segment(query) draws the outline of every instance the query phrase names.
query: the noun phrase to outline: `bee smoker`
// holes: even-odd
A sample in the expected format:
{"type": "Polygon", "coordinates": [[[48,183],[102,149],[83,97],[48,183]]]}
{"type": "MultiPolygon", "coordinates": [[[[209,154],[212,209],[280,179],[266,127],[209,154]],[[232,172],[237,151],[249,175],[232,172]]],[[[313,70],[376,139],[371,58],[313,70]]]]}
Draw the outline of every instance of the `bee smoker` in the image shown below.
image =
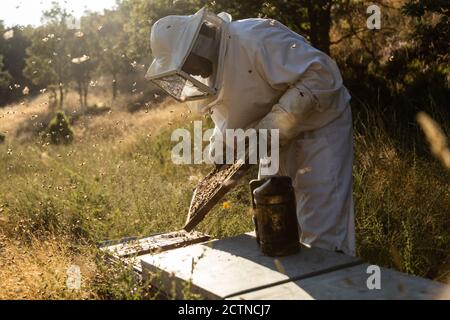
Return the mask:
{"type": "Polygon", "coordinates": [[[300,248],[298,225],[296,213],[296,205],[295,196],[290,177],[282,176],[273,176],[258,180],[251,180],[250,187],[252,193],[253,215],[253,221],[255,226],[256,238],[259,245],[263,253],[268,256],[283,256],[296,253],[300,248]]]}

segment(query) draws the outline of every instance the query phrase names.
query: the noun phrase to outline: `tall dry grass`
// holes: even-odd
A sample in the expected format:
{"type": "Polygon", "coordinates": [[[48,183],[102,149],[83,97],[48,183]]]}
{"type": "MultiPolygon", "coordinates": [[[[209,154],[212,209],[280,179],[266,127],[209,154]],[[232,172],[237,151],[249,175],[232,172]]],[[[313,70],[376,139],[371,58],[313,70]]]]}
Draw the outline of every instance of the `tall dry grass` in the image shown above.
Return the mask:
{"type": "MultiPolygon", "coordinates": [[[[53,146],[42,143],[30,132],[7,137],[6,143],[0,146],[0,232],[3,240],[0,245],[0,298],[121,298],[138,299],[140,290],[134,287],[131,272],[112,270],[101,263],[95,248],[98,241],[131,236],[140,236],[182,228],[192,192],[199,179],[210,169],[206,166],[178,166],[171,163],[170,154],[173,143],[169,140],[172,129],[179,127],[191,128],[190,122],[194,119],[185,106],[164,103],[159,107],[150,107],[131,113],[119,106],[106,113],[98,115],[80,115],[74,123],[75,139],[73,144],[68,146],[53,146]],[[82,268],[85,285],[82,290],[75,292],[64,291],[65,271],[71,264],[79,264],[82,268]]],[[[354,183],[357,223],[358,254],[368,261],[417,275],[448,281],[450,269],[450,215],[450,188],[448,175],[437,160],[417,156],[413,149],[408,152],[400,151],[384,129],[380,118],[372,115],[368,118],[356,118],[354,183]]],[[[226,198],[228,206],[217,206],[199,226],[200,230],[217,237],[236,235],[252,229],[248,183],[255,173],[251,172],[226,198]]],[[[25,123],[30,124],[28,116],[20,116],[13,125],[8,119],[16,119],[12,114],[0,119],[0,127],[12,132],[25,123]]],[[[17,115],[27,108],[39,108],[39,99],[27,106],[14,107],[17,115]]]]}
{"type": "Polygon", "coordinates": [[[450,190],[449,175],[437,160],[431,157],[426,158],[420,157],[412,150],[407,151],[396,149],[396,141],[387,134],[379,117],[373,116],[363,122],[371,124],[362,128],[355,134],[356,156],[354,171],[354,194],[356,207],[358,252],[360,256],[371,262],[390,267],[412,274],[449,282],[450,242],[450,190]]]}
{"type": "Polygon", "coordinates": [[[17,240],[11,239],[4,239],[0,239],[0,299],[80,299],[97,298],[97,293],[92,288],[92,282],[95,277],[96,267],[94,262],[92,253],[87,255],[85,250],[82,252],[69,248],[64,240],[60,238],[36,239],[26,244],[17,240]],[[68,268],[72,265],[79,266],[83,276],[80,290],[75,291],[67,288],[66,283],[68,268]]]}

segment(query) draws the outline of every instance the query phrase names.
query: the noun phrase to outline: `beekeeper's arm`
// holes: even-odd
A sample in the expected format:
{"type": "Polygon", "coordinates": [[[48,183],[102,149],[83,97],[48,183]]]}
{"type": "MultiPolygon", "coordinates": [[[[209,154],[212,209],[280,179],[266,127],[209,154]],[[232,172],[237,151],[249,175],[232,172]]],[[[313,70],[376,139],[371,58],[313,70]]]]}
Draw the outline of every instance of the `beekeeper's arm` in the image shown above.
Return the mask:
{"type": "Polygon", "coordinates": [[[296,34],[278,23],[267,27],[257,48],[254,49],[255,67],[259,73],[273,89],[282,92],[278,101],[271,110],[255,127],[259,129],[279,129],[281,146],[297,136],[301,131],[315,129],[325,124],[328,119],[325,115],[338,99],[342,85],[342,79],[335,63],[331,58],[313,47],[297,34],[296,34]]]}
{"type": "MultiPolygon", "coordinates": [[[[320,112],[320,106],[318,101],[310,90],[299,82],[292,86],[282,95],[277,104],[274,105],[269,113],[261,120],[249,126],[249,128],[262,129],[279,129],[279,141],[280,147],[284,146],[291,140],[297,137],[302,130],[301,124],[312,112],[320,112]]],[[[215,143],[218,138],[219,145],[223,145],[226,149],[226,145],[223,140],[223,135],[216,126],[213,135],[210,140],[210,158],[214,158],[215,143]]],[[[223,154],[219,153],[219,159],[223,154]]]]}
{"type": "Polygon", "coordinates": [[[317,112],[319,107],[318,102],[308,88],[298,82],[287,90],[266,116],[256,124],[255,129],[279,129],[279,136],[280,146],[284,146],[291,140],[298,136],[301,131],[301,126],[302,120],[306,119],[312,112],[317,112]]]}

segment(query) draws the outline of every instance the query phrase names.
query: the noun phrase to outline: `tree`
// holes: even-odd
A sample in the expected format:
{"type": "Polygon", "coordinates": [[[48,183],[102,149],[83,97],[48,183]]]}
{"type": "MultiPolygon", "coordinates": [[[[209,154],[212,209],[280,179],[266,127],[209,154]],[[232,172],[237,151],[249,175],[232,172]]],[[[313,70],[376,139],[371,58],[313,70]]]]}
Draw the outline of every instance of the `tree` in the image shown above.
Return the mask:
{"type": "MultiPolygon", "coordinates": [[[[77,53],[75,58],[72,59],[71,72],[72,78],[76,83],[80,101],[80,108],[87,108],[88,104],[87,100],[91,78],[91,72],[93,68],[93,64],[89,55],[77,53]]],[[[77,41],[74,42],[77,43],[77,41]]]]}
{"type": "Polygon", "coordinates": [[[10,84],[10,82],[12,78],[8,71],[5,71],[4,68],[3,60],[3,56],[0,55],[0,92],[2,92],[5,90],[7,90],[10,84]]]}
{"type": "Polygon", "coordinates": [[[319,49],[328,54],[330,54],[330,31],[332,23],[331,18],[331,8],[335,1],[329,0],[306,0],[305,3],[307,7],[308,14],[310,27],[309,30],[309,38],[313,46],[319,49]]]}
{"type": "Polygon", "coordinates": [[[95,40],[95,44],[90,45],[95,47],[96,52],[95,57],[98,63],[97,69],[98,73],[111,76],[111,83],[112,101],[116,99],[118,91],[119,74],[130,70],[130,61],[127,56],[128,40],[128,34],[123,30],[125,22],[129,19],[124,16],[122,11],[118,10],[114,11],[105,10],[104,15],[93,14],[86,20],[85,24],[90,31],[90,38],[95,40]]]}
{"type": "Polygon", "coordinates": [[[54,7],[43,14],[48,23],[38,28],[31,34],[31,45],[27,50],[28,57],[26,60],[26,66],[24,70],[27,77],[32,80],[34,84],[47,88],[56,96],[57,91],[59,94],[59,108],[63,108],[64,98],[64,94],[70,80],[71,54],[69,51],[72,31],[68,29],[66,22],[70,15],[64,10],[54,3],[54,7]]]}
{"type": "Polygon", "coordinates": [[[152,24],[159,19],[168,15],[182,15],[191,14],[200,9],[208,1],[200,0],[177,1],[169,0],[156,0],[152,1],[142,0],[123,0],[120,5],[119,8],[127,19],[123,29],[128,33],[129,41],[127,52],[127,56],[132,60],[139,62],[148,62],[151,58],[151,51],[149,37],[152,24]]]}
{"type": "Polygon", "coordinates": [[[4,80],[8,79],[9,85],[11,85],[11,89],[5,89],[1,90],[0,105],[9,102],[12,98],[22,96],[22,91],[24,87],[29,87],[31,92],[35,90],[35,89],[30,80],[25,77],[23,73],[23,69],[25,65],[26,49],[30,44],[28,37],[31,31],[31,27],[14,27],[10,29],[5,29],[1,20],[0,23],[0,56],[3,56],[2,63],[2,67],[0,71],[4,71],[3,76],[0,76],[4,80]],[[9,37],[4,37],[6,31],[9,35],[9,37]]]}
{"type": "Polygon", "coordinates": [[[403,6],[403,12],[409,16],[415,18],[417,22],[414,34],[414,38],[417,43],[417,53],[420,57],[428,62],[431,62],[449,60],[450,20],[450,2],[447,0],[410,0],[403,6]]]}
{"type": "Polygon", "coordinates": [[[255,1],[223,0],[216,0],[214,1],[207,1],[206,5],[217,12],[222,11],[227,11],[236,19],[259,17],[275,19],[284,24],[294,31],[304,36],[310,40],[312,45],[326,53],[330,52],[331,9],[336,0],[301,0],[297,1],[275,0],[268,1],[260,0],[255,1]]]}
{"type": "Polygon", "coordinates": [[[330,53],[330,32],[332,25],[332,8],[343,1],[333,0],[300,0],[296,1],[280,0],[256,0],[252,1],[232,0],[193,0],[181,1],[157,0],[153,1],[137,0],[124,0],[119,8],[128,14],[129,20],[125,25],[125,29],[129,35],[130,43],[128,54],[130,58],[138,60],[142,58],[149,59],[150,48],[148,39],[151,24],[158,19],[169,14],[191,14],[205,6],[217,13],[224,11],[228,12],[236,19],[241,19],[258,17],[275,19],[281,22],[294,31],[309,39],[312,45],[328,54],[330,53]]]}
{"type": "Polygon", "coordinates": [[[85,109],[88,105],[88,101],[87,101],[92,74],[95,69],[98,62],[99,49],[98,44],[98,37],[95,32],[90,29],[84,22],[86,18],[82,22],[82,28],[73,33],[69,36],[68,43],[70,46],[70,56],[72,57],[71,64],[71,80],[75,81],[80,101],[80,107],[85,109]]]}
{"type": "MultiPolygon", "coordinates": [[[[0,46],[0,91],[2,99],[3,100],[6,95],[7,90],[10,83],[11,77],[9,73],[5,70],[4,69],[3,56],[2,54],[4,50],[3,51],[3,46],[4,45],[0,46]]],[[[1,20],[0,22],[0,35],[2,35],[5,33],[5,29],[1,20]]]]}

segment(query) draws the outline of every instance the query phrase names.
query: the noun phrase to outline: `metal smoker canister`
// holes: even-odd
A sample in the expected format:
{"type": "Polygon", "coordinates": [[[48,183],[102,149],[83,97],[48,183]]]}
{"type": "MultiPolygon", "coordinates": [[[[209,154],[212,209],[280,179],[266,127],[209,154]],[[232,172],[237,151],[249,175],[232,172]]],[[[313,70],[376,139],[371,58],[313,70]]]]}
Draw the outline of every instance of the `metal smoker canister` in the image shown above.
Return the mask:
{"type": "Polygon", "coordinates": [[[298,225],[296,213],[296,206],[295,195],[290,178],[282,176],[274,176],[260,180],[253,180],[250,184],[254,208],[254,219],[257,236],[257,240],[263,253],[268,256],[283,256],[292,254],[297,252],[300,248],[298,225]]]}

